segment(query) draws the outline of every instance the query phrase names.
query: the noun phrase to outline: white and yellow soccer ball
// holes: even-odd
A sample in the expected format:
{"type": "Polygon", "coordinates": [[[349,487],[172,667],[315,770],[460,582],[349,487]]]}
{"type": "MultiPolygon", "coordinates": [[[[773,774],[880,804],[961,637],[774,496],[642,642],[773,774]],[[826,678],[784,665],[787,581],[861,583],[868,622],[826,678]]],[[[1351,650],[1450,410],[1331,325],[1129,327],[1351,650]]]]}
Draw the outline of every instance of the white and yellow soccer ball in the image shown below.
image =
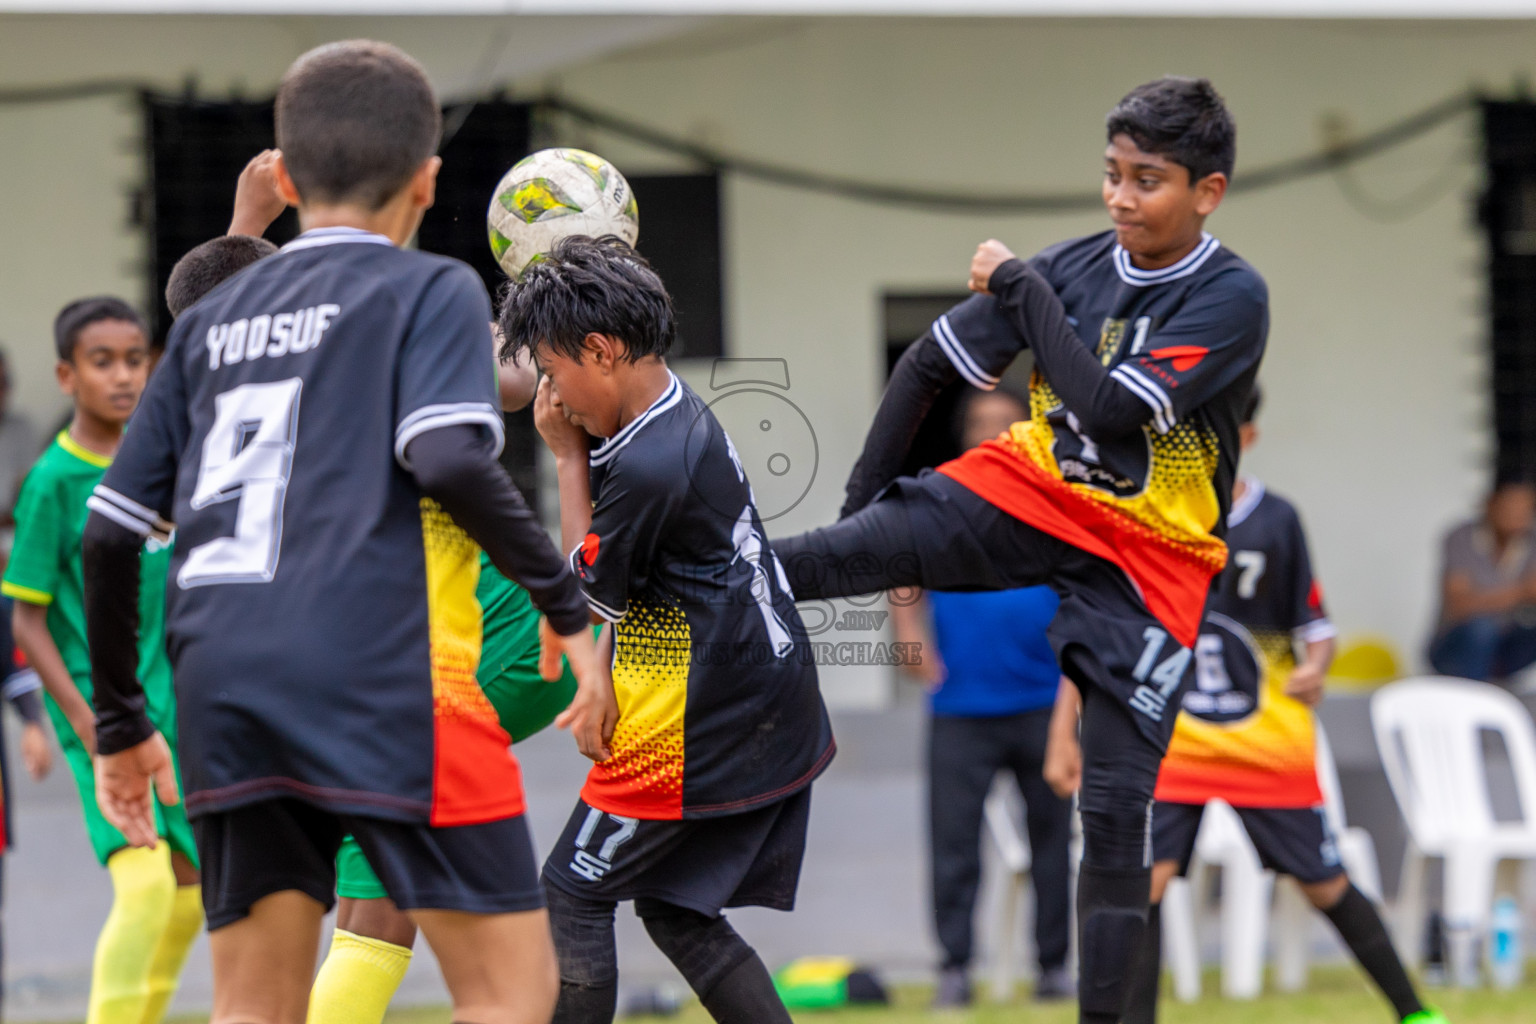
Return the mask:
{"type": "Polygon", "coordinates": [[[628,182],[612,164],[591,152],[572,148],[549,148],[532,154],[517,162],[498,183],[487,211],[489,242],[499,266],[515,280],[534,257],[550,251],[560,239],[573,235],[600,236],[615,235],[633,246],[639,236],[638,207],[628,182]]]}

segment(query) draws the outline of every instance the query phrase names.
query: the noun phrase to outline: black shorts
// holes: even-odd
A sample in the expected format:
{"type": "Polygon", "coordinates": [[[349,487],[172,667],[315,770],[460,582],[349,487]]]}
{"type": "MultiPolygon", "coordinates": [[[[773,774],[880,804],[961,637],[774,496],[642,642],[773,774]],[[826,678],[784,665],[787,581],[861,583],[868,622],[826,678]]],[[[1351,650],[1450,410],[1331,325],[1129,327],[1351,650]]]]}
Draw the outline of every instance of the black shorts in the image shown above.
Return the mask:
{"type": "MultiPolygon", "coordinates": [[[[1328,881],[1344,873],[1338,847],[1321,805],[1309,808],[1235,808],[1265,868],[1307,883],[1328,881]]],[[[1178,861],[1180,875],[1187,872],[1205,805],[1156,801],[1153,810],[1152,837],[1154,861],[1178,861]]]]}
{"type": "Polygon", "coordinates": [[[804,788],[780,802],[740,813],[698,820],[644,820],[608,814],[579,802],[543,868],[544,882],[584,900],[603,902],[637,901],[636,909],[644,916],[647,904],[656,903],[682,907],[714,918],[725,908],[752,905],[792,911],[805,847],[810,805],[810,787],[804,788]]]}
{"type": "Polygon", "coordinates": [[[203,901],[209,931],[243,919],[258,900],[283,890],[300,890],[330,909],[335,903],[336,856],[344,835],[353,834],[393,902],[402,909],[452,910],[486,914],[534,910],[544,906],[530,836],[522,816],[473,825],[440,827],[333,813],[295,799],[277,798],[200,816],[193,821],[201,867],[203,901]]]}

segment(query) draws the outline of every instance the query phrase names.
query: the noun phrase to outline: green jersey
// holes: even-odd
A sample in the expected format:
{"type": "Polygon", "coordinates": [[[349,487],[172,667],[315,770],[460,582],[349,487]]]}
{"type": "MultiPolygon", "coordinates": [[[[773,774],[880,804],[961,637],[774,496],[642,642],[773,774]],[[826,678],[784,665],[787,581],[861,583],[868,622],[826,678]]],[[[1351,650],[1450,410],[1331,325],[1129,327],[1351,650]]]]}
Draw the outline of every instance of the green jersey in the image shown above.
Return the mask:
{"type": "MultiPolygon", "coordinates": [[[[0,592],[14,599],[47,607],[46,625],[65,666],[86,701],[92,697],[89,650],[86,639],[80,542],[88,513],[87,500],[112,460],[80,446],[66,432],[61,432],[30,469],[22,485],[14,513],[16,523],[13,550],[0,587],[0,592]]],[[[171,543],[148,539],[143,549],[139,607],[140,627],[138,674],[145,691],[148,717],[176,751],[175,700],[164,635],[165,588],[170,561],[171,543]]],[[[93,765],[88,752],[51,696],[44,701],[79,793],[88,836],[101,864],[128,842],[101,814],[95,796],[93,765]]],[[[194,836],[182,805],[165,806],[155,799],[156,833],[197,864],[194,836]]]]}
{"type": "MultiPolygon", "coordinates": [[[[524,589],[502,575],[482,552],[476,596],[482,610],[483,641],[477,680],[497,713],[502,727],[516,743],[547,727],[570,703],[576,691],[576,681],[568,665],[562,660],[562,677],[557,681],[545,681],[538,672],[540,615],[524,589]]],[[[337,895],[351,899],[375,899],[389,896],[355,840],[347,836],[337,856],[337,895]]]]}
{"type": "MultiPolygon", "coordinates": [[[[0,593],[20,601],[47,606],[46,625],[67,669],[84,698],[91,700],[90,661],[85,629],[80,539],[89,513],[86,502],[112,460],[80,446],[62,431],[27,472],[14,511],[16,526],[12,553],[0,587],[0,593]]],[[[139,676],[144,687],[149,718],[171,741],[175,737],[173,680],[164,640],[165,587],[170,561],[170,545],[150,538],[143,549],[139,609],[140,619],[139,676]]],[[[50,699],[49,709],[57,727],[64,720],[50,699]]]]}
{"type": "Polygon", "coordinates": [[[540,615],[525,590],[502,575],[482,552],[477,598],[483,613],[483,640],[477,679],[498,714],[500,723],[516,743],[541,730],[568,706],[577,688],[573,674],[562,661],[562,679],[550,683],[538,674],[539,630],[540,615]]]}

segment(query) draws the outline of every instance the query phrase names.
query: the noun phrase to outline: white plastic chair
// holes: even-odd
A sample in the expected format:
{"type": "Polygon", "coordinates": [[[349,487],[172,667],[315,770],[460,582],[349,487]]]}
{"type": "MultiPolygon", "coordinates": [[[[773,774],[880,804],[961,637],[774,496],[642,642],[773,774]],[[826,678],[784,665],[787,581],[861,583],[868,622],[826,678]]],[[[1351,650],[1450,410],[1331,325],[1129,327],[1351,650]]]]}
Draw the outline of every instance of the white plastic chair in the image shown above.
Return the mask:
{"type": "MultiPolygon", "coordinates": [[[[1174,978],[1175,996],[1188,1003],[1200,998],[1200,960],[1196,926],[1197,908],[1203,903],[1211,867],[1222,869],[1221,945],[1222,991],[1230,999],[1253,999],[1260,993],[1272,903],[1274,910],[1277,988],[1292,992],[1305,985],[1309,954],[1309,937],[1314,918],[1310,903],[1294,883],[1276,887],[1274,873],[1265,870],[1236,812],[1222,800],[1208,803],[1197,838],[1188,878],[1172,880],[1164,894],[1161,911],[1166,958],[1174,978]]],[[[1324,729],[1317,724],[1315,762],[1326,818],[1339,847],[1341,865],[1360,889],[1373,899],[1380,899],[1380,874],[1373,841],[1365,830],[1346,826],[1336,767],[1324,729]]]]}
{"type": "Polygon", "coordinates": [[[1031,853],[1027,840],[1016,824],[1017,817],[1010,807],[1009,788],[999,775],[983,804],[985,829],[991,837],[1006,875],[1000,908],[996,947],[992,953],[990,993],[995,1002],[1010,1002],[1014,995],[1023,899],[1031,864],[1031,853]]]}
{"type": "Polygon", "coordinates": [[[1391,684],[1377,691],[1370,702],[1373,731],[1390,787],[1407,825],[1408,835],[1399,894],[1398,946],[1406,961],[1416,962],[1422,950],[1425,868],[1431,858],[1444,863],[1444,917],[1447,927],[1448,955],[1453,981],[1464,986],[1477,980],[1476,945],[1486,928],[1494,893],[1495,874],[1500,861],[1536,861],[1536,729],[1527,710],[1513,695],[1491,685],[1446,677],[1425,677],[1391,684]],[[1521,821],[1496,821],[1489,797],[1482,733],[1498,733],[1508,753],[1522,815],[1521,821]]]}

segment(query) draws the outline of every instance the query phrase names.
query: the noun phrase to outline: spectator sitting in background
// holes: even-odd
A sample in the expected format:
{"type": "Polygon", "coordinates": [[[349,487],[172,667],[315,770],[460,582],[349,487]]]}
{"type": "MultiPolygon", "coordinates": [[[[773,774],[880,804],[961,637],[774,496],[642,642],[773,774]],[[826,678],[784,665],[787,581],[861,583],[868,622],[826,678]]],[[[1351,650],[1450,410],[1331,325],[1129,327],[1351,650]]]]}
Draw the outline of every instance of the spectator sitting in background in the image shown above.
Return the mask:
{"type": "Polygon", "coordinates": [[[1488,497],[1482,517],[1454,528],[1444,541],[1439,624],[1429,650],[1429,660],[1437,673],[1482,681],[1507,679],[1536,661],[1536,488],[1523,479],[1500,481],[1488,497]]]}
{"type": "MultiPolygon", "coordinates": [[[[944,956],[934,1007],[959,1007],[972,1001],[968,970],[973,948],[973,920],[981,869],[981,832],[985,800],[998,771],[1012,771],[1024,796],[1035,902],[1035,935],[1040,973],[1034,990],[1037,1001],[1072,997],[1074,984],[1065,966],[1069,937],[1069,878],[1070,800],[1056,796],[1042,778],[1043,761],[1060,671],[1045,633],[1059,602],[1050,587],[1038,586],[997,592],[892,594],[892,622],[898,641],[921,644],[921,661],[905,667],[924,683],[930,694],[928,769],[933,914],[944,956]]],[[[1001,390],[975,393],[962,404],[959,419],[961,445],[968,449],[996,437],[1029,414],[1022,400],[1001,390]]]]}

